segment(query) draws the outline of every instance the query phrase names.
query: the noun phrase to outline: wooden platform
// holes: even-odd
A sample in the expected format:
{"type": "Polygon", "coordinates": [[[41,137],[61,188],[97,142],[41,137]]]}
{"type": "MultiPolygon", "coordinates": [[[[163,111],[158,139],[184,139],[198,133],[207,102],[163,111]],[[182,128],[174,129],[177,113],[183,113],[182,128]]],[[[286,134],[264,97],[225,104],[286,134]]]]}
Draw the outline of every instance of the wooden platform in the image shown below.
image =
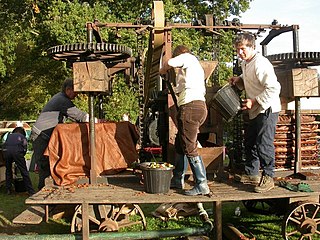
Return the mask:
{"type": "MultiPolygon", "coordinates": [[[[90,185],[84,184],[76,186],[60,187],[46,187],[34,195],[26,199],[26,204],[36,205],[43,204],[82,204],[83,209],[88,209],[88,204],[119,204],[124,203],[147,204],[152,204],[188,202],[192,202],[213,203],[214,213],[215,239],[222,240],[222,202],[229,201],[234,201],[262,199],[289,198],[291,202],[309,199],[318,202],[319,200],[320,185],[318,181],[302,181],[309,184],[311,188],[314,192],[294,192],[278,186],[271,190],[265,193],[257,193],[253,192],[254,185],[237,183],[230,179],[222,181],[213,181],[209,182],[209,186],[212,192],[212,196],[186,196],[174,190],[170,190],[167,194],[150,194],[145,192],[143,185],[136,181],[132,181],[126,182],[122,176],[121,181],[109,181],[109,184],[90,185]]],[[[89,233],[89,226],[84,224],[83,232],[83,239],[88,239],[89,233]]],[[[88,214],[83,213],[83,222],[89,222],[88,214]]]]}
{"type": "Polygon", "coordinates": [[[257,199],[284,198],[296,198],[306,196],[318,196],[320,191],[320,185],[314,181],[309,182],[310,186],[316,192],[295,192],[287,190],[281,187],[277,187],[265,193],[257,193],[253,192],[253,186],[249,184],[243,184],[235,183],[231,180],[228,182],[209,182],[209,186],[212,192],[212,196],[186,196],[174,190],[170,190],[167,194],[149,194],[144,191],[143,185],[135,183],[128,183],[106,184],[82,186],[62,187],[54,187],[46,188],[25,200],[27,204],[80,204],[83,202],[87,202],[91,204],[107,204],[130,203],[134,203],[141,204],[145,203],[186,202],[199,202],[230,201],[252,200],[257,199]]]}

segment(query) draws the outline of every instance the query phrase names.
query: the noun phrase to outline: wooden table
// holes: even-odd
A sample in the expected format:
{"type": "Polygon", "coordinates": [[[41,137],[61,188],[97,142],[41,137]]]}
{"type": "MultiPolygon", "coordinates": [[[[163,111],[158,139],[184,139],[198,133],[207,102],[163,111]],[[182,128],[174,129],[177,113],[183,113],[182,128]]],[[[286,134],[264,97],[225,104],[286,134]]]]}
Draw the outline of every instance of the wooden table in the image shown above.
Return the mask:
{"type": "Polygon", "coordinates": [[[285,198],[289,198],[291,202],[309,199],[319,202],[320,185],[318,181],[303,181],[309,183],[314,192],[294,192],[281,187],[277,187],[265,193],[254,193],[252,185],[236,183],[231,179],[229,180],[208,182],[212,192],[212,196],[186,196],[171,190],[166,194],[149,194],[145,192],[142,184],[136,183],[121,182],[112,184],[96,186],[92,185],[85,188],[73,188],[72,192],[69,187],[55,187],[49,188],[45,191],[40,191],[26,200],[26,204],[36,205],[57,204],[81,204],[83,211],[82,219],[83,223],[82,234],[84,239],[89,239],[89,229],[88,208],[89,204],[102,204],[106,205],[113,204],[146,204],[179,203],[183,202],[194,203],[200,202],[205,203],[213,203],[214,213],[214,223],[215,239],[222,240],[222,202],[233,201],[266,199],[285,198]]]}

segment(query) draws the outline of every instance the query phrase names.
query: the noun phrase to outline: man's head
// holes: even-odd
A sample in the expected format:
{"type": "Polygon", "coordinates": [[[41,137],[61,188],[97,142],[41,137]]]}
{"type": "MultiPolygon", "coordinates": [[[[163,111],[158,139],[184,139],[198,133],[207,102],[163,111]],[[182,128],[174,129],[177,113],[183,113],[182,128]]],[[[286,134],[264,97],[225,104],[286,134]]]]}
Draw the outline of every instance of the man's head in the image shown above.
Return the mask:
{"type": "Polygon", "coordinates": [[[19,133],[25,136],[26,136],[26,133],[23,127],[17,127],[11,132],[14,133],[19,133]]]}
{"type": "Polygon", "coordinates": [[[78,94],[75,92],[74,91],[73,79],[72,78],[68,78],[63,82],[62,87],[62,92],[64,92],[67,96],[69,99],[73,100],[78,94]]]}
{"type": "Polygon", "coordinates": [[[173,57],[179,56],[181,54],[186,53],[190,53],[189,47],[188,49],[186,46],[182,45],[178,45],[174,50],[172,56],[173,54],[173,57]]]}
{"type": "Polygon", "coordinates": [[[255,54],[256,53],[255,48],[255,36],[249,33],[242,33],[238,35],[237,35],[234,41],[234,45],[237,51],[238,56],[243,60],[250,61],[255,54]]]}

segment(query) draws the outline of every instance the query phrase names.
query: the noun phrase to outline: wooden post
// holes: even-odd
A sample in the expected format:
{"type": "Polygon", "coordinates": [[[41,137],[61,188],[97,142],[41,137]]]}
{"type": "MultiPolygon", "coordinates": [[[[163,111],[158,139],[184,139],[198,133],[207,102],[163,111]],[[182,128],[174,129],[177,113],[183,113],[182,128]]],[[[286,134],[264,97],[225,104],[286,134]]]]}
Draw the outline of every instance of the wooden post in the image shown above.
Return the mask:
{"type": "Polygon", "coordinates": [[[301,172],[302,165],[301,158],[301,123],[300,114],[301,106],[300,97],[295,97],[295,159],[294,170],[294,174],[301,172]]]}
{"type": "Polygon", "coordinates": [[[220,201],[215,201],[214,204],[213,209],[214,207],[214,222],[215,228],[214,226],[215,235],[215,239],[218,240],[222,240],[222,202],[220,201]]]}
{"type": "Polygon", "coordinates": [[[82,205],[82,235],[82,239],[84,240],[88,240],[89,238],[89,204],[85,202],[83,202],[82,205]]]}
{"type": "Polygon", "coordinates": [[[97,179],[96,164],[97,163],[96,159],[96,155],[95,136],[95,126],[94,107],[94,97],[92,93],[90,93],[89,96],[89,113],[90,117],[89,122],[89,135],[90,143],[89,141],[90,149],[90,157],[91,161],[90,174],[90,184],[95,184],[97,183],[97,179]]]}

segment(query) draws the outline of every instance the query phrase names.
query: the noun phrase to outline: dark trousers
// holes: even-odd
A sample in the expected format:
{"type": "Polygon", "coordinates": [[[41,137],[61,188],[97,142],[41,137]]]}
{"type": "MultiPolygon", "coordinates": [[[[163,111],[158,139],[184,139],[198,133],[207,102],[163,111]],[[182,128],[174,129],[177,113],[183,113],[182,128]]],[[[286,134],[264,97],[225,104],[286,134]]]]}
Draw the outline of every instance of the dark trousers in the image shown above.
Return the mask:
{"type": "Polygon", "coordinates": [[[277,122],[279,113],[272,113],[270,107],[265,113],[261,113],[255,118],[249,121],[247,128],[245,130],[245,134],[244,139],[246,160],[245,163],[245,173],[249,175],[258,175],[260,166],[263,172],[263,175],[274,176],[275,160],[275,153],[274,140],[277,122]]]}
{"type": "Polygon", "coordinates": [[[11,191],[11,188],[13,179],[12,166],[13,162],[15,162],[20,172],[24,182],[24,184],[28,193],[32,194],[35,192],[33,188],[32,183],[29,176],[29,172],[28,172],[24,155],[26,155],[22,152],[19,152],[17,147],[11,147],[3,151],[4,157],[6,164],[6,189],[10,191],[11,191]]]}
{"type": "Polygon", "coordinates": [[[193,101],[184,105],[180,106],[177,117],[178,127],[178,133],[175,142],[175,148],[177,153],[183,155],[190,157],[194,157],[198,156],[197,147],[197,134],[198,136],[200,126],[205,122],[207,115],[207,110],[206,103],[203,101],[196,100],[198,101],[193,101]]]}
{"type": "Polygon", "coordinates": [[[39,136],[32,142],[33,148],[33,156],[34,160],[38,167],[39,179],[38,188],[39,190],[45,186],[45,179],[50,176],[51,176],[49,160],[48,156],[45,156],[44,153],[48,145],[48,140],[43,138],[39,136]]]}

